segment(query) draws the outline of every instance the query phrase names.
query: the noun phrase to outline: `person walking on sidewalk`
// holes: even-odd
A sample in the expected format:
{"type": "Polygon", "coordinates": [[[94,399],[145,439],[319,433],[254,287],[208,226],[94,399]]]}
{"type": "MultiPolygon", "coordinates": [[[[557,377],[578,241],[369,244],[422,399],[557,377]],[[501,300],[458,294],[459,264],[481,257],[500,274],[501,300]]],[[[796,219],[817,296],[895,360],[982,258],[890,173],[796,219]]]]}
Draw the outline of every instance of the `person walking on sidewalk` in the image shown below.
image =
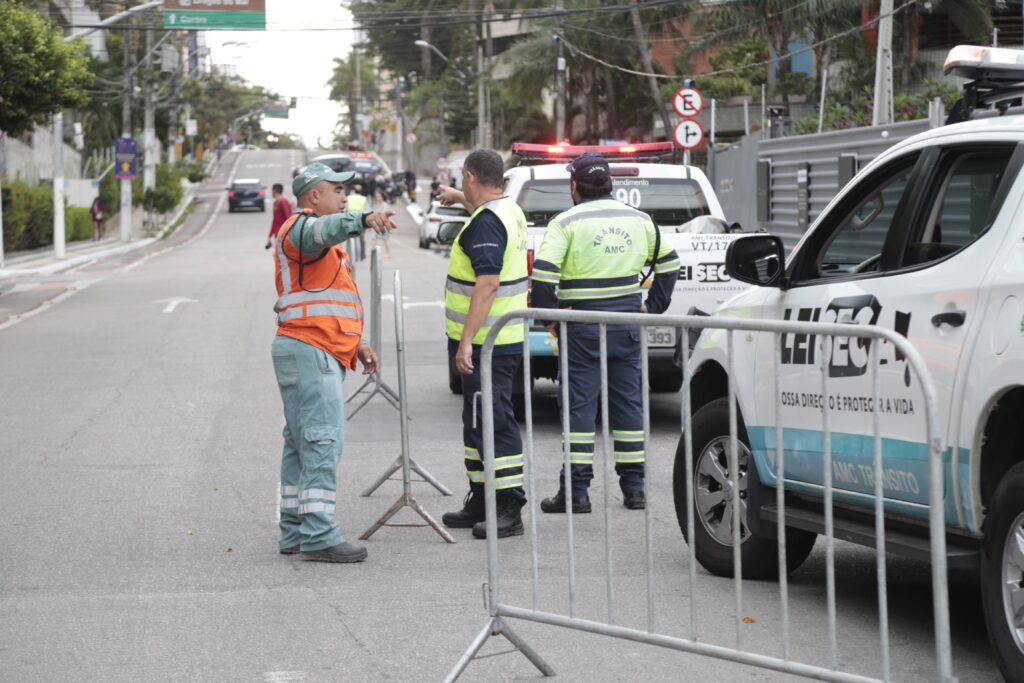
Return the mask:
{"type": "MultiPolygon", "coordinates": [[[[503,195],[503,160],[494,150],[480,149],[468,154],[462,171],[463,191],[443,187],[440,197],[442,204],[462,203],[472,214],[452,246],[446,286],[445,305],[449,352],[462,379],[464,461],[470,486],[462,510],[443,514],[442,521],[448,528],[471,528],[475,538],[487,538],[484,503],[484,467],[482,459],[482,419],[479,410],[474,410],[475,397],[480,390],[480,350],[495,318],[511,310],[527,307],[527,227],[524,213],[514,201],[503,195]]],[[[522,439],[513,410],[512,395],[514,376],[521,363],[525,330],[523,320],[504,326],[497,336],[492,362],[494,421],[494,461],[497,495],[497,532],[498,538],[523,534],[521,510],[526,501],[523,489],[523,458],[522,439]]]]}
{"type": "Polygon", "coordinates": [[[93,240],[98,241],[102,235],[102,224],[106,217],[106,208],[105,204],[100,196],[96,196],[90,207],[90,212],[93,225],[93,240]]]}
{"type": "Polygon", "coordinates": [[[379,233],[394,229],[393,212],[363,214],[341,213],[345,203],[344,183],[351,179],[353,173],[335,173],[325,165],[314,162],[294,178],[292,186],[299,208],[281,227],[274,252],[278,298],[276,305],[278,331],[272,345],[272,359],[285,413],[284,443],[282,452],[279,551],[286,556],[301,553],[305,559],[330,562],[360,562],[367,557],[366,549],[345,541],[335,519],[336,475],[343,444],[344,406],[342,383],[347,370],[355,370],[357,358],[367,375],[379,371],[379,360],[374,350],[361,340],[363,313],[359,294],[342,242],[369,227],[379,233]]]}
{"type": "MultiPolygon", "coordinates": [[[[571,196],[575,206],[555,216],[549,224],[533,265],[533,306],[540,308],[571,308],[578,310],[660,314],[669,307],[680,262],[672,246],[661,241],[657,226],[648,215],[613,198],[610,168],[604,157],[585,153],[569,164],[571,196]],[[642,304],[642,269],[650,262],[654,277],[646,302],[642,304]]],[[[591,512],[588,490],[592,479],[596,421],[601,383],[599,325],[568,322],[566,339],[560,340],[560,347],[568,356],[568,380],[570,433],[562,435],[570,448],[571,482],[566,484],[562,467],[557,494],[540,502],[544,513],[566,512],[566,488],[570,487],[572,511],[579,513],[591,512]]],[[[645,450],[643,425],[640,326],[610,324],[607,328],[608,392],[615,464],[626,509],[644,509],[645,450]]]]}
{"type": "Polygon", "coordinates": [[[279,183],[275,183],[272,187],[272,195],[274,199],[274,203],[272,209],[272,223],[265,246],[266,250],[272,246],[273,240],[277,238],[280,229],[288,219],[294,208],[290,201],[283,194],[283,185],[279,183]]]}

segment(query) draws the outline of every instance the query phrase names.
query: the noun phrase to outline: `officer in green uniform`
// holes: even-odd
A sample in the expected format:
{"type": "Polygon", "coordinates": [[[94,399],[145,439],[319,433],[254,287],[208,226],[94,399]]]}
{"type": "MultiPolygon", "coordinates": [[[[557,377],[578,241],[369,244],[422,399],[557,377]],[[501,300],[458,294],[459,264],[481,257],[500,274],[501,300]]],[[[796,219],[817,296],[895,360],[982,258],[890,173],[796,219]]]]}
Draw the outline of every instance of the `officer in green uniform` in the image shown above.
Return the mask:
{"type": "MultiPolygon", "coordinates": [[[[479,351],[495,320],[505,312],[526,307],[528,283],[526,218],[516,202],[502,195],[504,163],[494,150],[476,150],[466,158],[462,171],[463,192],[444,187],[439,199],[445,204],[461,203],[473,214],[452,246],[446,286],[446,322],[449,350],[462,377],[464,461],[471,488],[461,510],[443,514],[442,521],[450,528],[472,528],[474,537],[486,538],[483,489],[482,434],[479,406],[474,410],[475,397],[480,390],[479,351]]],[[[523,534],[521,508],[524,504],[522,440],[511,402],[515,374],[520,368],[525,329],[523,320],[504,326],[497,336],[492,362],[498,538],[523,534]]]]}
{"type": "MultiPolygon", "coordinates": [[[[569,308],[580,310],[660,314],[668,308],[679,268],[677,253],[658,237],[657,227],[648,215],[612,198],[610,167],[603,157],[585,153],[568,166],[574,207],[552,218],[533,265],[533,305],[542,308],[569,308]],[[646,263],[653,263],[654,278],[645,304],[641,300],[641,272],[646,263]]],[[[626,508],[644,509],[644,441],[640,333],[640,326],[608,325],[607,342],[609,407],[616,469],[626,508]]],[[[588,491],[593,472],[596,414],[600,393],[599,325],[570,323],[560,348],[568,354],[570,433],[562,436],[570,446],[572,511],[579,513],[591,512],[588,491]]],[[[567,505],[563,467],[558,494],[541,502],[541,510],[550,513],[564,512],[567,505]]]]}

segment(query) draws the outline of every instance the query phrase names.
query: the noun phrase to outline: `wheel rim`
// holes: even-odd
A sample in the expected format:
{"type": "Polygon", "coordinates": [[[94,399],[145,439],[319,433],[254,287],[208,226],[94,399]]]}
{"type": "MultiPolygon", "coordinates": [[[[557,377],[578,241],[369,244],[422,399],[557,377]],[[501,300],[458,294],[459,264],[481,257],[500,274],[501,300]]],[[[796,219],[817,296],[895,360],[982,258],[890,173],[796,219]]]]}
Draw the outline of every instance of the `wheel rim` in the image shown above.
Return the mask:
{"type": "Polygon", "coordinates": [[[1009,631],[1018,649],[1024,654],[1024,513],[1020,513],[1009,528],[1003,550],[1002,561],[1002,586],[1004,610],[1009,631]]]}
{"type": "Polygon", "coordinates": [[[746,521],[747,511],[747,477],[750,454],[749,450],[743,442],[738,443],[738,495],[733,494],[729,461],[730,438],[726,436],[714,439],[706,446],[699,456],[693,483],[695,512],[705,530],[719,544],[732,547],[733,538],[733,521],[737,518],[736,510],[738,506],[739,511],[741,544],[750,537],[746,521]]]}

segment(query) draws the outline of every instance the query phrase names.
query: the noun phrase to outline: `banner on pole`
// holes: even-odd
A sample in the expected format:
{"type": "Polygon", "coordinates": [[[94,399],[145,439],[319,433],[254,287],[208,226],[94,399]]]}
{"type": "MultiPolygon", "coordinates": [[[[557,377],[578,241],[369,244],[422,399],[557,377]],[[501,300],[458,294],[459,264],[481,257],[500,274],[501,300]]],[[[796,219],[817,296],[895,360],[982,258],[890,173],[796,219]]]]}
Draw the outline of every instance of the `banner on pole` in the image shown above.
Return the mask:
{"type": "Polygon", "coordinates": [[[138,155],[136,142],[133,138],[127,137],[118,137],[115,142],[115,178],[121,180],[134,180],[137,174],[137,161],[138,155]]]}

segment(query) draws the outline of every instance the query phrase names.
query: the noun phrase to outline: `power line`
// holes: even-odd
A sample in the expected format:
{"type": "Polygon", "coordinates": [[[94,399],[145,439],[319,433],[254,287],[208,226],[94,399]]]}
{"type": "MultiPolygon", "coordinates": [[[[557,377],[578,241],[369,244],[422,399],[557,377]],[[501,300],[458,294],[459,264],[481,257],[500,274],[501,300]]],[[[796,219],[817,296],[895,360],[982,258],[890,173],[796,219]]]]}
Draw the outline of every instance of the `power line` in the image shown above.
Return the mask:
{"type": "MultiPolygon", "coordinates": [[[[890,16],[894,16],[911,5],[915,4],[920,0],[908,0],[888,14],[881,15],[864,23],[829,37],[805,47],[770,59],[729,68],[698,74],[690,74],[690,76],[699,76],[704,77],[735,73],[756,67],[767,66],[790,58],[855,33],[860,32],[873,25],[877,25],[880,20],[890,16]]],[[[565,39],[564,35],[560,38],[573,53],[602,65],[628,74],[665,79],[682,79],[689,76],[675,74],[661,74],[644,72],[626,68],[605,61],[578,48],[565,39]]]]}

